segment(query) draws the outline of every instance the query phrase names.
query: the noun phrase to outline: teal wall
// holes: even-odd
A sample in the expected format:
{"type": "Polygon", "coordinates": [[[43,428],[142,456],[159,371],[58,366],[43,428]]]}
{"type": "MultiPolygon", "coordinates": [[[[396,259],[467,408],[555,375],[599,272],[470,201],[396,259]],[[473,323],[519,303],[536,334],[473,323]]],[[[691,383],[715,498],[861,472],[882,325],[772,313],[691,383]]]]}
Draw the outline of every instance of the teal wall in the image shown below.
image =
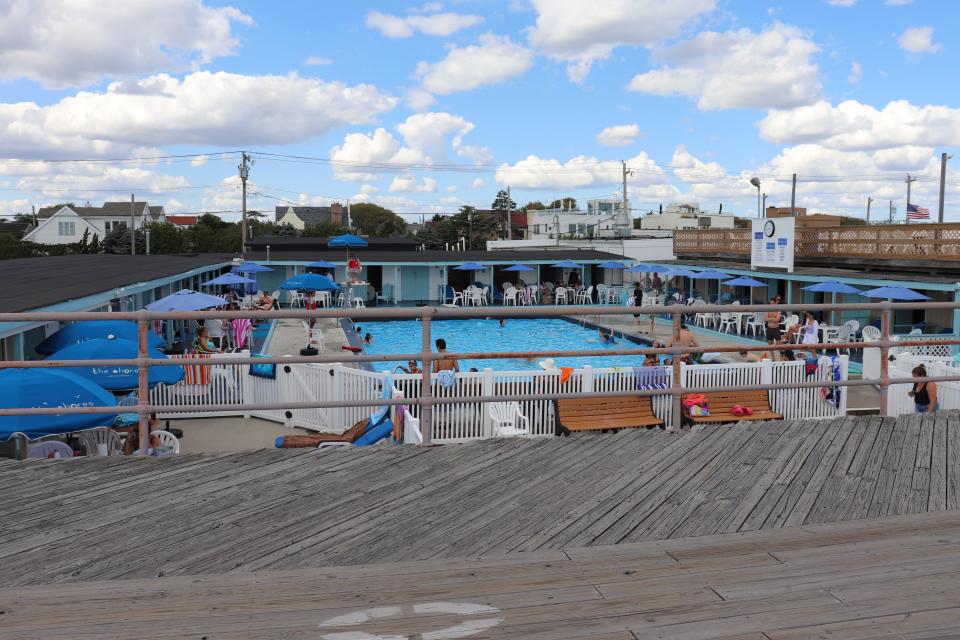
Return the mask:
{"type": "Polygon", "coordinates": [[[429,266],[404,266],[401,271],[401,291],[402,301],[406,301],[429,300],[431,296],[429,285],[429,266]]]}

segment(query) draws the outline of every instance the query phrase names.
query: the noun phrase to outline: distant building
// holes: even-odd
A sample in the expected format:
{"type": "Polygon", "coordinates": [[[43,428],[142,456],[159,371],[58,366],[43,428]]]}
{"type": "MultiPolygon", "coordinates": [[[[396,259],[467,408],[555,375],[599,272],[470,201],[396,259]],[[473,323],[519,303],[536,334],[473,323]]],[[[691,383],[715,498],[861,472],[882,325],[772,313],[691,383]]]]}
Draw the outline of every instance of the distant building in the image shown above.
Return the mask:
{"type": "Polygon", "coordinates": [[[17,238],[21,238],[24,234],[28,232],[32,225],[28,223],[17,222],[0,220],[0,234],[11,235],[17,238]]]}
{"type": "Polygon", "coordinates": [[[712,214],[703,212],[697,203],[671,203],[660,213],[645,215],[639,218],[641,230],[708,229],[715,228],[735,228],[735,216],[730,214],[712,214]]]}
{"type": "Polygon", "coordinates": [[[182,229],[190,227],[197,223],[198,215],[167,215],[165,221],[177,227],[182,229]]]}
{"type": "Polygon", "coordinates": [[[789,217],[793,215],[800,216],[807,216],[807,209],[802,207],[795,207],[792,212],[790,207],[780,207],[768,206],[765,211],[765,217],[768,218],[789,217]]]}
{"type": "Polygon", "coordinates": [[[329,206],[276,206],[275,213],[275,222],[280,225],[287,224],[301,231],[310,226],[316,226],[322,224],[331,223],[339,225],[345,225],[343,206],[339,203],[333,203],[329,206]]]}
{"type": "Polygon", "coordinates": [[[586,210],[559,208],[555,209],[529,210],[527,214],[528,239],[554,238],[558,234],[566,238],[626,238],[632,236],[632,223],[628,208],[624,210],[623,201],[618,199],[597,199],[588,201],[586,210]]]}
{"type": "Polygon", "coordinates": [[[162,206],[151,206],[143,202],[112,202],[106,202],[100,207],[67,204],[50,207],[42,207],[36,214],[37,225],[24,236],[24,240],[45,244],[68,244],[80,241],[86,231],[91,239],[96,234],[101,240],[111,231],[118,228],[128,228],[132,219],[136,229],[142,228],[146,224],[165,221],[166,217],[162,206]]]}

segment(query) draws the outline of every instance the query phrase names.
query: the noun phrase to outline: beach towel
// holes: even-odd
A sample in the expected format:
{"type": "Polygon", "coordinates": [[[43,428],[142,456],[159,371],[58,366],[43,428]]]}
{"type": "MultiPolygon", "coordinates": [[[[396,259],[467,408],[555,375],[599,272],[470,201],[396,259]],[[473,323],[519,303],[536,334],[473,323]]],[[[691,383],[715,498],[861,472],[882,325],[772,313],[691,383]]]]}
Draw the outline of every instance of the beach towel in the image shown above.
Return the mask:
{"type": "Polygon", "coordinates": [[[252,337],[252,324],[250,320],[245,318],[241,318],[237,319],[234,319],[231,323],[234,339],[235,348],[241,349],[247,347],[248,340],[252,337]]]}
{"type": "Polygon", "coordinates": [[[571,377],[574,370],[572,367],[561,367],[560,372],[561,370],[560,383],[562,384],[567,382],[571,377]]]}
{"type": "MultiPolygon", "coordinates": [[[[183,367],[185,372],[184,384],[189,385],[209,385],[211,376],[210,372],[211,367],[207,365],[187,365],[183,367]]],[[[211,358],[211,354],[191,353],[187,352],[181,356],[170,356],[176,358],[211,358]]]]}
{"type": "MultiPolygon", "coordinates": [[[[823,387],[821,390],[821,395],[825,402],[839,408],[841,400],[842,387],[823,387]]],[[[836,355],[830,356],[828,380],[835,381],[841,381],[841,373],[839,359],[836,355]]]]}
{"type": "Polygon", "coordinates": [[[668,387],[666,369],[660,366],[652,366],[648,367],[633,367],[635,386],[636,390],[659,389],[664,389],[668,387]]]}

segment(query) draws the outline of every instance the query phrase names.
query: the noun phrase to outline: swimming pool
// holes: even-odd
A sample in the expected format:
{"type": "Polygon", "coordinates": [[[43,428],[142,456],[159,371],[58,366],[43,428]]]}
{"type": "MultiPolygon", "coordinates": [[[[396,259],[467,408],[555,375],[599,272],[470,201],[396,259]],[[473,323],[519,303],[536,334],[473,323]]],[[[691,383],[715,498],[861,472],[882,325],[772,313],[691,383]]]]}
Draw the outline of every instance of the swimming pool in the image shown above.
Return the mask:
{"type": "MultiPolygon", "coordinates": [[[[441,338],[446,339],[448,351],[454,352],[529,351],[637,348],[642,346],[617,336],[615,344],[600,343],[597,331],[562,319],[547,318],[543,319],[507,319],[502,328],[497,319],[437,320],[431,322],[432,341],[441,338]]],[[[369,321],[360,324],[361,336],[369,332],[374,338],[372,343],[364,346],[365,352],[375,354],[406,353],[421,351],[421,329],[419,321],[411,320],[394,321],[369,321]]],[[[554,357],[556,367],[629,367],[642,365],[643,356],[561,357],[554,357]]],[[[488,367],[497,370],[518,370],[539,369],[540,358],[529,360],[515,358],[511,359],[479,360],[464,359],[460,363],[461,372],[473,367],[481,370],[488,367]]],[[[401,362],[371,363],[376,371],[391,370],[401,362]]]]}

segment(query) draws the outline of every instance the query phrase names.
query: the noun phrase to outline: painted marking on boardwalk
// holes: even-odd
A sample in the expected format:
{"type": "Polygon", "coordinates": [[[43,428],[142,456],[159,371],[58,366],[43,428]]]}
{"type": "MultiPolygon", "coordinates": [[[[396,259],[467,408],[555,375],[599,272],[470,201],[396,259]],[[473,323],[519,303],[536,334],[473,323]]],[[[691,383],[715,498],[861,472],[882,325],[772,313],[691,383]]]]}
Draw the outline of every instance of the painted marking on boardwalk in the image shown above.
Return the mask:
{"type": "MultiPolygon", "coordinates": [[[[398,605],[368,608],[337,616],[325,621],[319,625],[321,629],[362,625],[368,623],[401,616],[405,617],[450,614],[469,616],[483,614],[498,613],[499,609],[485,605],[462,602],[431,602],[411,605],[398,605]]],[[[328,633],[321,636],[323,640],[448,640],[468,637],[497,626],[501,622],[501,618],[493,617],[466,618],[463,622],[439,629],[413,634],[395,634],[385,635],[373,634],[360,630],[328,633]]]]}

